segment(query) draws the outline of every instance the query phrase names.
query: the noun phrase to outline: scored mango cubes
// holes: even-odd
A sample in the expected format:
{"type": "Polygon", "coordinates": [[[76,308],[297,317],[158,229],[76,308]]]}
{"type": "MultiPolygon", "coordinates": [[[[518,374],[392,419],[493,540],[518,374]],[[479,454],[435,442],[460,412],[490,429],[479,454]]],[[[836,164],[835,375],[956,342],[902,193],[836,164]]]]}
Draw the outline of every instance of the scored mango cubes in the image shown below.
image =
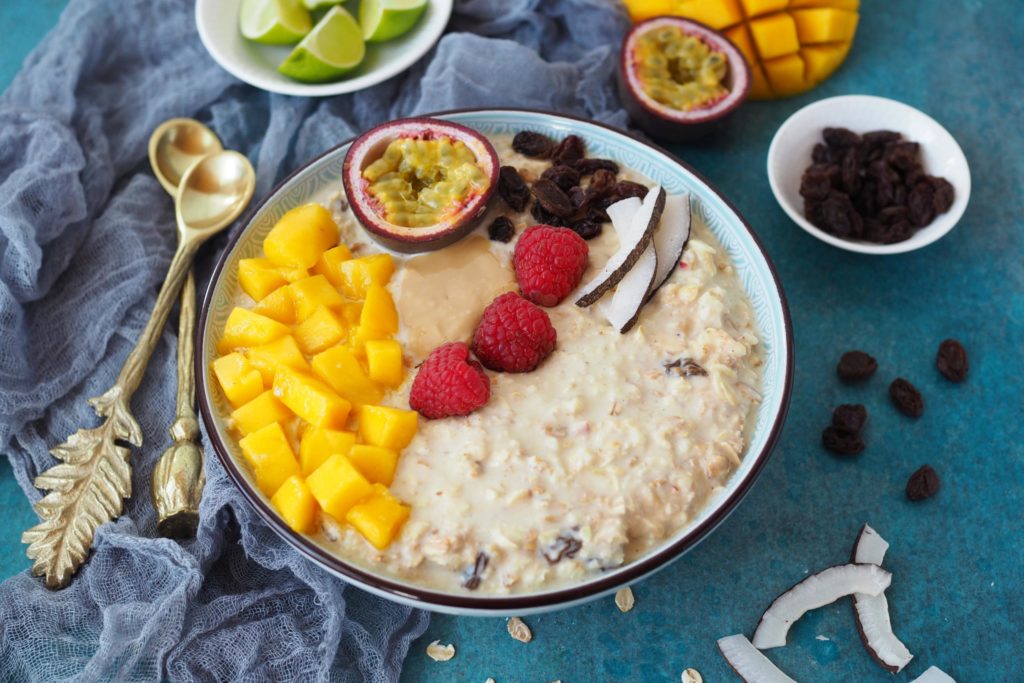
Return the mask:
{"type": "Polygon", "coordinates": [[[273,422],[239,440],[239,445],[245,457],[252,467],[260,490],[268,496],[273,496],[284,482],[292,476],[301,474],[298,462],[280,423],[273,422]]]}
{"type": "Polygon", "coordinates": [[[267,235],[263,244],[265,255],[274,263],[283,267],[309,269],[316,264],[323,252],[337,244],[339,237],[338,228],[329,211],[319,204],[312,203],[294,208],[282,216],[267,235]]]}
{"type": "Polygon", "coordinates": [[[302,472],[304,476],[308,476],[333,455],[339,454],[348,456],[356,441],[356,434],[351,432],[314,427],[310,427],[303,433],[300,444],[300,454],[299,458],[302,472]]]}
{"type": "Polygon", "coordinates": [[[344,521],[346,513],[355,505],[370,496],[373,491],[372,486],[344,455],[337,454],[331,456],[306,479],[307,484],[323,511],[339,521],[344,521]]]}
{"type": "Polygon", "coordinates": [[[398,534],[410,514],[410,508],[393,497],[383,485],[375,484],[372,489],[372,496],[363,502],[353,506],[348,510],[345,519],[373,545],[381,550],[387,547],[398,534]]]}
{"type": "Polygon", "coordinates": [[[263,390],[263,380],[258,370],[241,354],[234,352],[218,359],[212,364],[214,373],[228,401],[236,408],[247,403],[258,396],[263,390]]]}
{"type": "Polygon", "coordinates": [[[344,429],[351,407],[350,403],[336,394],[331,388],[318,379],[304,372],[281,366],[275,375],[273,386],[274,393],[286,407],[311,425],[331,429],[344,429]]]}
{"type": "Polygon", "coordinates": [[[297,532],[309,534],[314,532],[316,528],[316,515],[318,508],[317,503],[305,481],[299,475],[293,475],[283,482],[271,499],[271,503],[288,525],[297,532]]]}
{"type": "Polygon", "coordinates": [[[415,435],[418,425],[418,412],[390,407],[374,405],[366,405],[360,410],[359,419],[359,434],[366,443],[399,451],[406,447],[415,435]]]}

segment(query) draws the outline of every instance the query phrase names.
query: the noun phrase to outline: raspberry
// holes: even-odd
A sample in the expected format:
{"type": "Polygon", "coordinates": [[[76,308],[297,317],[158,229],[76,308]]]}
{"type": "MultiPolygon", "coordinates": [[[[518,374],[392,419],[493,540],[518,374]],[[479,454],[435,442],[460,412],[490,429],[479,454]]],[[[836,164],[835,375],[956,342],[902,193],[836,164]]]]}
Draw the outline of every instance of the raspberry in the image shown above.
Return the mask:
{"type": "Polygon", "coordinates": [[[589,251],[586,242],[571,229],[554,227],[546,225],[537,225],[529,228],[522,233],[515,247],[513,263],[518,283],[524,297],[535,304],[550,307],[557,305],[576,288],[587,265],[589,251]]]}
{"type": "Polygon", "coordinates": [[[532,370],[553,351],[556,341],[556,332],[545,312],[514,292],[508,292],[494,299],[484,311],[474,335],[473,350],[484,366],[495,371],[516,372],[527,372],[532,370]]]}
{"type": "Polygon", "coordinates": [[[478,362],[469,359],[469,347],[463,342],[453,342],[436,347],[421,365],[413,383],[410,395],[410,407],[429,419],[435,419],[469,414],[487,403],[490,396],[489,379],[478,362]]]}

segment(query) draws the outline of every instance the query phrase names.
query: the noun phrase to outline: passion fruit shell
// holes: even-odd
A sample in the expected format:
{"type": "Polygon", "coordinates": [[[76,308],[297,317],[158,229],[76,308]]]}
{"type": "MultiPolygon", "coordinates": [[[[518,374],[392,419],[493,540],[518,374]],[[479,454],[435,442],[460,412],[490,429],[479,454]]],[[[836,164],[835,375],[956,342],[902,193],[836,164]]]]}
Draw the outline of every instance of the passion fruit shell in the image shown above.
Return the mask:
{"type": "Polygon", "coordinates": [[[748,96],[751,82],[749,66],[739,49],[722,34],[699,22],[675,16],[659,16],[635,24],[625,38],[621,49],[618,76],[619,95],[632,120],[654,138],[669,142],[685,142],[699,139],[720,128],[725,120],[748,96]],[[667,26],[678,27],[684,34],[695,37],[726,56],[728,67],[723,83],[727,91],[725,95],[708,103],[685,111],[673,108],[658,101],[645,92],[642,81],[637,71],[636,53],[637,39],[649,32],[667,26]]]}
{"type": "Polygon", "coordinates": [[[498,156],[490,142],[480,133],[460,124],[426,117],[394,120],[366,131],[351,144],[343,163],[343,184],[350,205],[355,215],[373,239],[388,249],[405,253],[413,253],[434,250],[450,245],[472,231],[480,217],[485,213],[488,202],[497,186],[499,167],[498,156]],[[471,193],[446,208],[447,214],[443,220],[433,225],[410,227],[393,223],[386,218],[383,206],[370,192],[370,184],[363,174],[364,169],[382,156],[389,144],[398,139],[437,140],[445,138],[462,143],[472,152],[477,164],[487,179],[486,187],[471,193]]]}

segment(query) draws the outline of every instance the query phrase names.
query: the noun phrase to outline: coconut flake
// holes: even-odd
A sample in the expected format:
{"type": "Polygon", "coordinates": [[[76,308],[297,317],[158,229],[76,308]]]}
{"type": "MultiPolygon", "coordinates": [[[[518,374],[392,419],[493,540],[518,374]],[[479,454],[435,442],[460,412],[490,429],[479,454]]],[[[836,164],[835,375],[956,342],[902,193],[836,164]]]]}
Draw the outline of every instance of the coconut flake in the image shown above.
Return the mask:
{"type": "Polygon", "coordinates": [[[435,640],[428,645],[426,651],[428,656],[435,661],[450,661],[455,655],[455,648],[452,644],[442,645],[439,640],[435,640]]]}
{"type": "Polygon", "coordinates": [[[717,641],[720,652],[734,671],[747,683],[797,683],[780,670],[742,634],[737,634],[722,638],[717,641]]]}
{"type": "Polygon", "coordinates": [[[658,266],[649,297],[666,282],[677,267],[691,233],[691,220],[690,193],[679,195],[672,195],[667,197],[659,226],[653,237],[653,243],[657,254],[658,266]]]}
{"type": "MultiPolygon", "coordinates": [[[[902,642],[895,636],[891,625],[887,599],[884,593],[874,596],[856,592],[853,596],[854,609],[858,630],[862,641],[871,656],[884,668],[893,673],[898,673],[910,662],[913,656],[902,642]]],[[[853,562],[881,565],[889,545],[874,529],[865,524],[859,534],[852,551],[851,558],[853,562]]]]}
{"type": "Polygon", "coordinates": [[[598,312],[602,315],[621,333],[626,333],[633,327],[639,318],[643,306],[652,290],[655,280],[658,263],[655,249],[652,242],[641,254],[638,260],[618,284],[611,299],[603,299],[598,306],[598,312]]]}
{"type": "Polygon", "coordinates": [[[611,221],[620,243],[623,241],[624,236],[628,234],[634,217],[641,207],[642,203],[641,199],[637,197],[628,197],[608,206],[606,212],[611,221]]]}
{"type": "Polygon", "coordinates": [[[935,666],[932,666],[921,675],[912,681],[910,683],[956,683],[955,679],[950,676],[935,666]]]}
{"type": "Polygon", "coordinates": [[[753,645],[760,649],[785,646],[789,628],[808,611],[834,602],[840,598],[855,593],[878,595],[890,585],[891,579],[890,573],[873,564],[848,564],[830,567],[806,578],[776,598],[763,615],[754,634],[753,645]]]}

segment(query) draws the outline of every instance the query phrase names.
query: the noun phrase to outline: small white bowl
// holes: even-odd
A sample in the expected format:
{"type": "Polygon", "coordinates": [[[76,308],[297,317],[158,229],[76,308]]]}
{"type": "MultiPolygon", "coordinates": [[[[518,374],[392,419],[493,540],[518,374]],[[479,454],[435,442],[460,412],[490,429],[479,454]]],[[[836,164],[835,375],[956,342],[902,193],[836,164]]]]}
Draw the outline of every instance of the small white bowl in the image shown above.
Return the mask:
{"type": "Polygon", "coordinates": [[[934,242],[953,229],[963,214],[968,203],[971,187],[970,170],[962,150],[950,133],[931,117],[908,105],[885,98],[861,95],[849,95],[829,98],[815,102],[797,111],[780,126],[771,143],[767,159],[767,172],[772,191],[781,207],[804,230],[821,240],[842,249],[866,254],[885,255],[913,251],[934,242]],[[935,217],[932,223],[920,229],[908,240],[892,244],[881,244],[838,238],[812,225],[803,214],[803,199],[799,193],[802,174],[811,163],[811,153],[815,144],[822,141],[821,134],[825,127],[844,127],[858,133],[880,130],[891,130],[901,133],[906,140],[920,143],[921,163],[928,174],[943,177],[954,187],[954,203],[948,211],[935,217]]]}
{"type": "Polygon", "coordinates": [[[320,84],[301,83],[278,73],[277,69],[291,51],[293,46],[275,46],[258,44],[244,38],[239,31],[239,12],[242,0],[197,0],[195,11],[196,24],[203,45],[216,62],[235,77],[263,90],[295,96],[322,97],[358,91],[377,84],[409,68],[434,46],[442,35],[452,12],[453,0],[432,0],[416,25],[406,34],[390,41],[368,44],[364,62],[353,72],[337,81],[320,84]]]}

